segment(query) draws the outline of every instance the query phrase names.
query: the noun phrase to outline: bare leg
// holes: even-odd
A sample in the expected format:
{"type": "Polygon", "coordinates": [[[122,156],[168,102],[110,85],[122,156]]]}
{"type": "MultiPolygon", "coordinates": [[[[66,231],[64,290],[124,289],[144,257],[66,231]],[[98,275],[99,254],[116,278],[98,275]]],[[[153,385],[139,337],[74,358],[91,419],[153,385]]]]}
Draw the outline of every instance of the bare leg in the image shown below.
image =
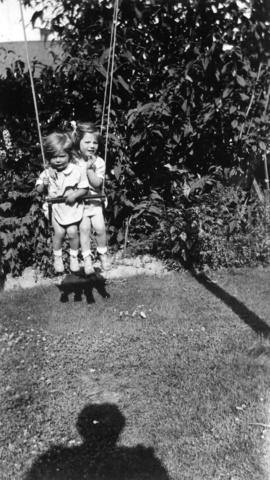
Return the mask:
{"type": "Polygon", "coordinates": [[[55,220],[54,215],[52,218],[52,224],[54,232],[53,237],[53,250],[56,251],[60,250],[62,247],[63,241],[65,237],[66,232],[66,228],[61,225],[55,220]]]}
{"type": "Polygon", "coordinates": [[[70,247],[70,268],[71,272],[75,272],[73,273],[79,272],[80,268],[78,260],[79,239],[78,226],[78,224],[67,225],[67,234],[69,239],[70,247]]]}
{"type": "Polygon", "coordinates": [[[100,209],[95,216],[91,217],[92,224],[93,228],[94,229],[96,234],[97,250],[100,260],[102,269],[105,270],[109,270],[111,267],[111,263],[107,255],[107,247],[106,232],[106,228],[104,219],[102,209],[100,209]]]}
{"type": "Polygon", "coordinates": [[[104,219],[102,214],[101,214],[91,217],[92,225],[95,232],[96,233],[96,237],[97,247],[103,248],[102,249],[107,247],[106,234],[106,229],[104,219]]]}
{"type": "Polygon", "coordinates": [[[94,269],[92,264],[90,239],[91,229],[91,221],[90,217],[86,216],[81,220],[79,228],[80,230],[80,241],[82,254],[84,261],[84,270],[86,275],[90,275],[94,273],[94,269]]]}
{"type": "Polygon", "coordinates": [[[78,250],[79,248],[79,240],[78,225],[76,224],[71,224],[73,225],[68,225],[66,229],[69,240],[71,250],[78,250]]]}
{"type": "Polygon", "coordinates": [[[56,273],[63,273],[64,271],[64,266],[62,258],[62,247],[63,241],[65,237],[66,232],[66,228],[59,224],[53,216],[52,219],[52,225],[54,230],[53,239],[54,264],[54,268],[56,273]]]}
{"type": "Polygon", "coordinates": [[[82,219],[79,226],[80,234],[80,242],[82,253],[90,251],[90,244],[91,224],[91,218],[86,216],[82,218],[82,219]]]}

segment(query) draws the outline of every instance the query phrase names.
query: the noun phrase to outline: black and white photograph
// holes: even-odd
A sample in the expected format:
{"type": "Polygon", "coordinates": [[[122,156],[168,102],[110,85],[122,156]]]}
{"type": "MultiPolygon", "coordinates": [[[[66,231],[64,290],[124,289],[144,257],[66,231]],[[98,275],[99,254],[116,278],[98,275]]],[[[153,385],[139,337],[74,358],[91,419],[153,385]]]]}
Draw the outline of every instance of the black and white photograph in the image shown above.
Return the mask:
{"type": "Polygon", "coordinates": [[[270,11],[270,0],[0,0],[0,480],[270,480],[270,11]]]}

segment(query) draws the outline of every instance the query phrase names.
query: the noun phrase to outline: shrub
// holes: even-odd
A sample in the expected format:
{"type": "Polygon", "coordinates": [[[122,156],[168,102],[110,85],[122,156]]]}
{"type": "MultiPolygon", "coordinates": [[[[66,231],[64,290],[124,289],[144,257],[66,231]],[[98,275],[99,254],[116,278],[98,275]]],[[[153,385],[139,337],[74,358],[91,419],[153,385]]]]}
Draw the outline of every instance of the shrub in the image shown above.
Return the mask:
{"type": "Polygon", "coordinates": [[[31,165],[25,163],[20,159],[16,168],[11,168],[0,171],[0,180],[2,187],[0,194],[0,215],[1,229],[0,233],[2,268],[5,274],[11,271],[12,275],[19,275],[25,267],[35,265],[40,267],[44,270],[48,269],[48,260],[50,248],[49,229],[41,207],[42,202],[40,197],[36,196],[34,189],[36,175],[31,165]]]}
{"type": "Polygon", "coordinates": [[[176,206],[166,209],[162,220],[159,226],[150,236],[147,243],[148,251],[172,262],[191,267],[203,268],[207,266],[214,269],[221,267],[235,267],[255,265],[259,263],[269,263],[269,252],[267,228],[265,223],[264,206],[254,197],[248,197],[246,192],[239,187],[225,186],[218,182],[209,193],[203,193],[199,203],[197,197],[188,203],[184,201],[176,206]]]}
{"type": "MultiPolygon", "coordinates": [[[[120,2],[115,53],[115,71],[112,98],[106,185],[109,199],[108,214],[110,240],[116,247],[125,243],[128,232],[131,243],[137,242],[137,249],[146,248],[167,258],[171,256],[189,264],[217,266],[263,260],[267,257],[261,209],[240,190],[236,188],[234,202],[230,203],[235,189],[218,185],[209,194],[212,178],[208,170],[218,167],[237,173],[244,171],[248,180],[268,148],[269,116],[269,32],[268,17],[263,20],[259,14],[261,1],[254,2],[248,18],[237,2],[225,1],[216,6],[210,1],[167,2],[136,0],[120,2]],[[188,196],[177,193],[187,185],[191,191],[188,196]]],[[[33,197],[34,180],[40,167],[38,159],[39,148],[28,72],[20,61],[13,71],[8,70],[5,78],[0,78],[0,134],[7,127],[11,134],[11,143],[0,135],[0,167],[3,150],[7,156],[0,180],[5,186],[0,195],[2,269],[17,274],[26,266],[34,264],[48,272],[50,267],[50,232],[41,211],[40,199],[33,197]]],[[[52,27],[59,34],[65,54],[62,62],[57,68],[41,67],[35,81],[42,131],[44,135],[76,118],[86,118],[100,123],[105,83],[113,4],[107,0],[63,2],[57,0],[51,18],[52,27]]],[[[31,4],[37,7],[33,20],[41,16],[49,1],[25,0],[24,4],[31,4]]]]}

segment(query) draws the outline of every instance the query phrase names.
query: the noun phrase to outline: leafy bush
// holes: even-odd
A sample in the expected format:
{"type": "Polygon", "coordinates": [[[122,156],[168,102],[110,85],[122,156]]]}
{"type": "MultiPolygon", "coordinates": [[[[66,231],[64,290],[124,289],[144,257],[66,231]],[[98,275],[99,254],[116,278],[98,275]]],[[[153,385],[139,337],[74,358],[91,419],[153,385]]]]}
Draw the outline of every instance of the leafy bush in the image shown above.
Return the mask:
{"type": "Polygon", "coordinates": [[[189,205],[184,199],[178,206],[166,209],[159,226],[149,237],[147,247],[149,252],[158,255],[163,258],[190,267],[203,268],[207,266],[214,269],[221,267],[239,267],[245,265],[255,265],[259,263],[269,263],[269,240],[265,220],[264,207],[256,198],[248,197],[246,192],[239,187],[225,186],[218,182],[211,191],[191,200],[189,205]]]}
{"type": "MultiPolygon", "coordinates": [[[[214,266],[256,261],[265,258],[265,249],[259,239],[263,232],[260,205],[257,218],[251,199],[246,203],[236,188],[235,204],[229,205],[230,196],[219,186],[210,194],[217,167],[223,172],[227,169],[232,177],[243,175],[245,186],[249,185],[257,167],[268,148],[269,116],[270,53],[269,13],[264,2],[256,0],[248,17],[235,1],[227,0],[216,5],[211,1],[166,2],[138,0],[122,0],[118,20],[106,185],[109,204],[107,212],[110,242],[117,246],[125,244],[127,238],[141,246],[146,242],[149,249],[167,257],[171,255],[190,263],[214,266]],[[268,11],[264,18],[260,13],[268,11]]],[[[0,133],[8,129],[11,134],[11,145],[0,135],[0,148],[6,155],[0,179],[5,186],[0,195],[1,235],[4,268],[17,275],[25,265],[35,264],[48,271],[50,252],[50,232],[43,218],[38,198],[33,202],[34,179],[41,168],[38,139],[28,73],[21,61],[0,80],[0,133]]],[[[101,118],[112,17],[112,2],[106,0],[56,1],[51,27],[59,34],[65,55],[56,70],[50,67],[39,68],[35,81],[42,131],[44,135],[53,130],[62,128],[75,118],[90,118],[99,124],[101,118]]],[[[49,1],[25,0],[25,4],[38,5],[33,20],[40,18],[49,1]]]]}
{"type": "Polygon", "coordinates": [[[40,266],[44,269],[48,268],[48,259],[50,247],[49,233],[47,222],[43,215],[41,205],[41,199],[34,194],[34,188],[36,177],[35,168],[33,172],[33,165],[25,163],[22,159],[18,159],[14,158],[15,151],[13,149],[6,161],[10,168],[0,171],[0,180],[2,188],[0,194],[0,221],[1,225],[0,238],[2,254],[2,267],[5,273],[10,272],[14,275],[20,274],[25,267],[33,265],[40,266]]]}

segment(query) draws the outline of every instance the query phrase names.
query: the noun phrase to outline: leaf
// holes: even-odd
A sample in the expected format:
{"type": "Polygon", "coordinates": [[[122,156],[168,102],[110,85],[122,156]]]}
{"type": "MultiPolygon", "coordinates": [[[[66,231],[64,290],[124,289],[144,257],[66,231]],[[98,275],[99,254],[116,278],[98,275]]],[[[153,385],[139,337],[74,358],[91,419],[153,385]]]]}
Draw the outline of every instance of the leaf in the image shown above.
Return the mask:
{"type": "Polygon", "coordinates": [[[212,111],[210,111],[205,114],[204,113],[203,119],[204,123],[207,123],[213,116],[215,112],[213,109],[212,111]]]}
{"type": "Polygon", "coordinates": [[[130,93],[130,88],[126,81],[124,80],[122,76],[118,75],[117,78],[118,81],[126,91],[130,93]]]}
{"type": "Polygon", "coordinates": [[[140,134],[138,135],[132,135],[130,139],[130,145],[131,147],[137,144],[138,143],[142,140],[142,136],[140,134]]]}
{"type": "Polygon", "coordinates": [[[185,137],[191,133],[193,133],[193,129],[190,123],[188,124],[186,124],[184,128],[184,137],[185,137]]]}
{"type": "Polygon", "coordinates": [[[187,110],[187,100],[185,100],[181,106],[181,108],[183,111],[184,112],[188,111],[187,110]]]}
{"type": "Polygon", "coordinates": [[[178,171],[178,167],[174,165],[172,165],[168,163],[163,166],[166,167],[170,172],[174,172],[178,171]]]}
{"type": "Polygon", "coordinates": [[[129,206],[127,207],[132,207],[133,208],[134,207],[134,203],[133,203],[129,200],[125,198],[123,201],[124,205],[129,206]]]}
{"type": "Polygon", "coordinates": [[[35,24],[38,19],[41,19],[39,20],[43,21],[43,10],[41,10],[34,12],[34,13],[31,18],[31,22],[33,27],[35,27],[35,24]]]}
{"type": "Polygon", "coordinates": [[[181,140],[181,135],[177,134],[173,134],[173,138],[175,142],[175,143],[179,144],[181,140]]]}
{"type": "Polygon", "coordinates": [[[121,173],[122,170],[121,167],[122,166],[116,165],[113,170],[114,172],[114,174],[117,180],[119,180],[121,173]]]}
{"type": "Polygon", "coordinates": [[[0,210],[4,211],[5,212],[9,210],[10,210],[10,209],[12,205],[12,203],[10,202],[5,202],[1,204],[0,205],[0,210]]]}
{"type": "Polygon", "coordinates": [[[140,210],[139,211],[145,210],[148,205],[148,202],[146,201],[142,201],[141,203],[137,204],[134,208],[135,212],[136,211],[140,210]]]}
{"type": "Polygon", "coordinates": [[[136,118],[137,116],[137,109],[132,109],[128,111],[127,115],[128,123],[127,121],[128,126],[130,126],[136,118]]]}
{"type": "Polygon", "coordinates": [[[152,200],[158,200],[163,201],[163,198],[155,191],[153,191],[150,196],[152,200]]]}
{"type": "Polygon", "coordinates": [[[267,148],[265,143],[263,141],[259,141],[259,146],[261,150],[266,151],[267,148]]]}
{"type": "Polygon", "coordinates": [[[131,52],[127,50],[122,54],[122,58],[127,59],[128,59],[128,60],[130,63],[133,62],[134,58],[131,52]]]}
{"type": "Polygon", "coordinates": [[[203,59],[203,57],[201,60],[203,67],[203,68],[206,72],[206,70],[209,64],[209,59],[207,58],[203,59]]]}
{"type": "Polygon", "coordinates": [[[231,94],[232,90],[230,88],[226,88],[223,92],[222,97],[225,98],[226,98],[231,94]]]}
{"type": "Polygon", "coordinates": [[[162,214],[162,209],[159,208],[153,205],[150,206],[148,211],[151,213],[156,214],[154,215],[161,216],[162,214]]]}
{"type": "Polygon", "coordinates": [[[96,70],[100,72],[106,79],[107,76],[107,72],[105,68],[102,66],[104,65],[98,64],[96,65],[95,66],[96,70]]]}
{"type": "Polygon", "coordinates": [[[105,49],[100,57],[100,59],[99,59],[101,64],[103,64],[105,60],[106,61],[109,57],[110,53],[110,49],[108,48],[106,49],[105,49]]]}
{"type": "Polygon", "coordinates": [[[193,79],[188,75],[187,76],[186,74],[185,79],[191,82],[192,83],[193,83],[193,79]]]}
{"type": "Polygon", "coordinates": [[[160,137],[163,138],[163,136],[161,132],[159,131],[161,130],[157,130],[155,129],[151,131],[153,132],[151,133],[154,133],[160,137]]]}
{"type": "Polygon", "coordinates": [[[245,93],[240,93],[240,98],[244,101],[248,101],[249,99],[248,95],[244,94],[245,93]]]}
{"type": "Polygon", "coordinates": [[[147,103],[138,107],[137,110],[138,113],[146,113],[151,112],[158,108],[161,105],[157,102],[151,102],[147,103]]]}
{"type": "Polygon", "coordinates": [[[240,86],[244,87],[246,86],[246,82],[242,76],[237,75],[236,78],[237,82],[240,86]]]}
{"type": "Polygon", "coordinates": [[[124,236],[122,230],[119,230],[117,234],[117,240],[120,244],[124,239],[124,236]]]}

